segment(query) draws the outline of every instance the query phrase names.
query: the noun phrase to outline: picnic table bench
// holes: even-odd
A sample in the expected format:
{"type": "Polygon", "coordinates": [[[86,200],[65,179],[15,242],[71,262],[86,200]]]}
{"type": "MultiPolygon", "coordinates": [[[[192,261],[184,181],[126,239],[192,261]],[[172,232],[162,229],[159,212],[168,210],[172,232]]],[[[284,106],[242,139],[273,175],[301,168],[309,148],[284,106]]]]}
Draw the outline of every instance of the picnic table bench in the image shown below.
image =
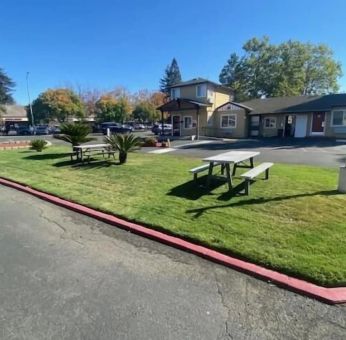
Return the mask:
{"type": "Polygon", "coordinates": [[[269,170],[274,164],[270,162],[264,162],[250,170],[240,175],[240,177],[245,179],[245,194],[248,195],[249,193],[251,181],[256,177],[262,173],[265,172],[265,179],[268,180],[269,178],[269,170]]]}

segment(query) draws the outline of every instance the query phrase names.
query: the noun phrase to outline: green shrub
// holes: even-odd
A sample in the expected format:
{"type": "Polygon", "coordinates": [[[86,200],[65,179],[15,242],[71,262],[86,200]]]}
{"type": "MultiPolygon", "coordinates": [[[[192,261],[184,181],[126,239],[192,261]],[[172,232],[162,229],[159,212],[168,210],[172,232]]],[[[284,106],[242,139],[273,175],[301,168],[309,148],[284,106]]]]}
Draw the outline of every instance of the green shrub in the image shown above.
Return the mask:
{"type": "Polygon", "coordinates": [[[140,138],[132,134],[115,134],[117,135],[113,135],[105,137],[105,142],[111,145],[112,149],[120,151],[119,152],[119,163],[121,164],[126,163],[127,159],[127,154],[132,151],[136,149],[141,145],[141,141],[140,138]]]}
{"type": "Polygon", "coordinates": [[[61,134],[57,135],[54,135],[54,138],[56,138],[72,144],[72,146],[77,146],[83,143],[85,143],[95,139],[96,138],[88,137],[88,136],[91,131],[90,130],[89,126],[79,123],[65,123],[67,124],[62,124],[60,128],[61,134]]]}
{"type": "Polygon", "coordinates": [[[46,147],[47,143],[45,140],[41,139],[35,139],[31,141],[30,145],[30,149],[34,150],[38,152],[40,152],[46,147]]]}

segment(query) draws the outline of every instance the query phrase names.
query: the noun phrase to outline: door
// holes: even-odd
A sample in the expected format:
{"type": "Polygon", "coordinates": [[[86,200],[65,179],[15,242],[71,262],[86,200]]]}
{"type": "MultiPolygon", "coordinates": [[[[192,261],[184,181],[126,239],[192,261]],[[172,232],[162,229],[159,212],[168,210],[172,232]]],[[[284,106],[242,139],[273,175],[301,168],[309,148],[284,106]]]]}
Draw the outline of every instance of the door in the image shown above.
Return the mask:
{"type": "Polygon", "coordinates": [[[316,112],[318,113],[313,113],[312,117],[312,121],[311,134],[316,135],[322,135],[324,134],[325,118],[325,113],[323,112],[316,112]]]}
{"type": "Polygon", "coordinates": [[[180,136],[181,132],[181,119],[180,115],[173,115],[172,118],[172,124],[173,136],[180,136]]]}
{"type": "Polygon", "coordinates": [[[306,137],[307,127],[308,116],[306,114],[304,115],[297,115],[296,117],[296,121],[295,132],[294,137],[299,138],[301,138],[306,137]]]}
{"type": "Polygon", "coordinates": [[[286,137],[292,137],[295,135],[295,131],[296,117],[295,115],[287,115],[285,118],[284,135],[286,137]]]}
{"type": "Polygon", "coordinates": [[[260,117],[261,116],[250,116],[250,135],[251,137],[255,137],[259,136],[260,117]]]}

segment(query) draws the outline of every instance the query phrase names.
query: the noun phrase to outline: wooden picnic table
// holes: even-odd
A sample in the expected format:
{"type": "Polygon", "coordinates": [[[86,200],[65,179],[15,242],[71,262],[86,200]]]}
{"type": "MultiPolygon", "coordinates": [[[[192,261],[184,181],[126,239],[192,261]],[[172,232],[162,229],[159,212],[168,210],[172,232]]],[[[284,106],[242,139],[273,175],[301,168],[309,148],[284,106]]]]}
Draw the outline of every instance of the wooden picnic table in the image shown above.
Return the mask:
{"type": "Polygon", "coordinates": [[[259,155],[261,152],[245,151],[230,151],[223,153],[219,154],[209,157],[203,159],[203,161],[209,163],[209,168],[207,180],[207,187],[209,187],[210,183],[213,173],[213,169],[215,164],[221,165],[221,172],[223,175],[224,169],[226,172],[226,176],[227,182],[229,186],[229,190],[231,190],[233,186],[232,180],[232,176],[234,176],[237,168],[254,168],[253,158],[259,155]],[[233,164],[233,169],[231,174],[230,164],[233,164]],[[246,164],[247,161],[249,161],[249,164],[246,164]]]}
{"type": "Polygon", "coordinates": [[[104,151],[110,148],[110,145],[108,144],[102,143],[99,144],[85,144],[77,146],[74,146],[73,149],[77,154],[77,159],[78,159],[83,162],[85,153],[91,151],[104,151]]]}

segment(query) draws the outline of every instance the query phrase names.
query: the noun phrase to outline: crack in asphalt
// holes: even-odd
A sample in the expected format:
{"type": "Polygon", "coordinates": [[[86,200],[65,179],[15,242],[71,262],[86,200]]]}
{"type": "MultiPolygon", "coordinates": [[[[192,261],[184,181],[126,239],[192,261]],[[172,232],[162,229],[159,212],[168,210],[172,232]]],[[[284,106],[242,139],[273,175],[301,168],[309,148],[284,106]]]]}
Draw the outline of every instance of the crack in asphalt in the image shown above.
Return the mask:
{"type": "Polygon", "coordinates": [[[233,339],[233,337],[230,332],[228,324],[228,322],[231,317],[231,310],[229,306],[227,304],[225,300],[224,295],[222,291],[221,286],[216,270],[214,270],[214,276],[217,289],[217,293],[220,298],[220,301],[222,305],[227,312],[227,317],[224,323],[223,330],[219,336],[218,335],[218,339],[224,339],[225,337],[228,339],[233,339]]]}

